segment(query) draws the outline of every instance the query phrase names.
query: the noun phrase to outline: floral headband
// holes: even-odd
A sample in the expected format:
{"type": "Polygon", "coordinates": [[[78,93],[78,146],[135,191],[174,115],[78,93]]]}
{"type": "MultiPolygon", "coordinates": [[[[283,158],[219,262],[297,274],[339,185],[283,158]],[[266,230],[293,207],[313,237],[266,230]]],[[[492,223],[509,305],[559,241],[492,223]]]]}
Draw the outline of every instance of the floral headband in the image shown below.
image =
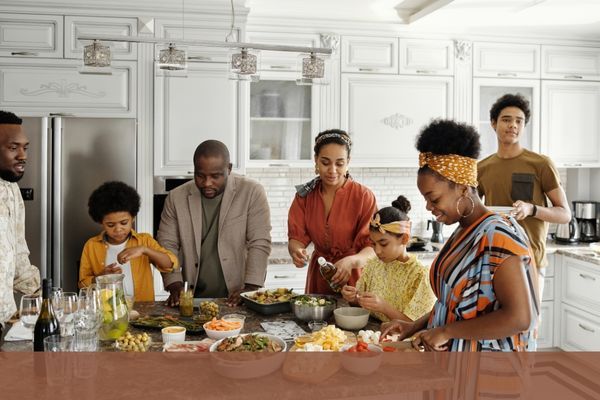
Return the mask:
{"type": "Polygon", "coordinates": [[[411,225],[411,221],[396,221],[384,224],[381,224],[380,219],[380,215],[377,213],[374,218],[370,222],[370,226],[378,230],[383,234],[387,232],[397,234],[405,234],[410,235],[411,225]]]}
{"type": "Polygon", "coordinates": [[[335,133],[330,133],[324,134],[316,138],[315,144],[319,144],[322,141],[326,139],[334,138],[342,140],[346,145],[350,147],[352,146],[352,142],[350,138],[346,135],[345,135],[333,132],[335,133]]]}
{"type": "Polygon", "coordinates": [[[478,187],[477,176],[477,160],[473,158],[453,154],[441,155],[434,154],[429,152],[419,153],[419,167],[427,166],[434,171],[453,182],[474,187],[478,187]]]}

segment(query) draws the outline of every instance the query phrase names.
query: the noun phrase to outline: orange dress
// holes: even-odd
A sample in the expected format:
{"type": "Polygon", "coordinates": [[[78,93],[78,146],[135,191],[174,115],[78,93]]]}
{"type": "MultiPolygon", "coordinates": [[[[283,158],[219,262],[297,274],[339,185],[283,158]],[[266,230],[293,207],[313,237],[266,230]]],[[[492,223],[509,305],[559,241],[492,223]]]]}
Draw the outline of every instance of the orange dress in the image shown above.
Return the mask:
{"type": "MultiPolygon", "coordinates": [[[[320,274],[317,259],[321,256],[330,262],[334,263],[347,256],[356,254],[366,247],[371,245],[369,237],[369,223],[377,208],[374,194],[367,188],[349,178],[343,186],[337,191],[328,216],[325,215],[325,208],[321,193],[321,182],[305,197],[300,197],[297,193],[290,208],[288,218],[288,238],[296,240],[307,246],[312,242],[315,249],[311,257],[307,276],[306,293],[323,294],[334,294],[327,282],[320,274]]],[[[360,270],[354,269],[348,283],[354,286],[360,275],[360,270]]]]}

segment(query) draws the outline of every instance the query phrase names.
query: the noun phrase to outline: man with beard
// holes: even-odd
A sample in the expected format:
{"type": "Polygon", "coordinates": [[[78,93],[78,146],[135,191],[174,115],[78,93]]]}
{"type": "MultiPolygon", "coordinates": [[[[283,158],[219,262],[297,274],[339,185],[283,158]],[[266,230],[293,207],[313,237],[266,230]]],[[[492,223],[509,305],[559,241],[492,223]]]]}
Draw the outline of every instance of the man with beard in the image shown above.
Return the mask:
{"type": "Polygon", "coordinates": [[[40,288],[40,274],[38,269],[30,264],[29,253],[25,238],[25,212],[23,200],[17,183],[24,174],[27,157],[28,140],[21,126],[22,120],[10,112],[0,111],[0,346],[3,332],[7,320],[16,312],[17,308],[15,303],[13,291],[29,294],[35,293],[40,288]]]}
{"type": "Polygon", "coordinates": [[[228,305],[239,305],[241,292],[256,289],[264,284],[268,257],[271,249],[271,237],[270,212],[265,190],[259,183],[238,175],[231,173],[232,166],[228,149],[222,142],[215,140],[206,140],[199,145],[194,154],[194,180],[186,183],[171,191],[166,199],[157,236],[160,244],[178,256],[181,267],[178,271],[163,274],[163,282],[170,295],[167,303],[171,306],[177,306],[184,279],[194,291],[194,297],[228,297],[228,305]]]}

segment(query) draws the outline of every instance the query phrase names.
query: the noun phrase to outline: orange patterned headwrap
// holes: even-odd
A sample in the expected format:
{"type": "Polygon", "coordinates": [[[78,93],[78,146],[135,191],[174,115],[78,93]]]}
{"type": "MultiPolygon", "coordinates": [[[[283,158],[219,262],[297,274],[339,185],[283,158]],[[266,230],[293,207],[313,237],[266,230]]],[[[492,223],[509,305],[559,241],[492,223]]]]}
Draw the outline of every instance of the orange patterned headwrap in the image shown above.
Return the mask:
{"type": "Polygon", "coordinates": [[[410,235],[411,225],[411,221],[396,221],[385,224],[381,224],[380,219],[380,215],[377,213],[370,223],[370,226],[374,228],[379,230],[383,235],[387,232],[398,234],[405,234],[410,235]]]}
{"type": "Polygon", "coordinates": [[[477,159],[453,154],[439,155],[427,152],[419,154],[419,167],[427,166],[434,171],[453,182],[474,187],[478,187],[477,176],[477,159]]]}

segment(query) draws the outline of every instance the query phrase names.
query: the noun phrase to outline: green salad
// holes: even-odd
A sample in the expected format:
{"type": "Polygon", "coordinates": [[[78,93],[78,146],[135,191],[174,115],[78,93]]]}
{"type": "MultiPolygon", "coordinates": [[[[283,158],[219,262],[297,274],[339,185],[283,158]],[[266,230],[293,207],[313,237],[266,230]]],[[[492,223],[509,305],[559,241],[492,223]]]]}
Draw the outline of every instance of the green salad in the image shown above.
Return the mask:
{"type": "Polygon", "coordinates": [[[294,305],[303,305],[315,307],[320,306],[333,305],[334,301],[328,298],[311,296],[307,295],[301,295],[303,296],[298,296],[294,298],[294,305]]]}

